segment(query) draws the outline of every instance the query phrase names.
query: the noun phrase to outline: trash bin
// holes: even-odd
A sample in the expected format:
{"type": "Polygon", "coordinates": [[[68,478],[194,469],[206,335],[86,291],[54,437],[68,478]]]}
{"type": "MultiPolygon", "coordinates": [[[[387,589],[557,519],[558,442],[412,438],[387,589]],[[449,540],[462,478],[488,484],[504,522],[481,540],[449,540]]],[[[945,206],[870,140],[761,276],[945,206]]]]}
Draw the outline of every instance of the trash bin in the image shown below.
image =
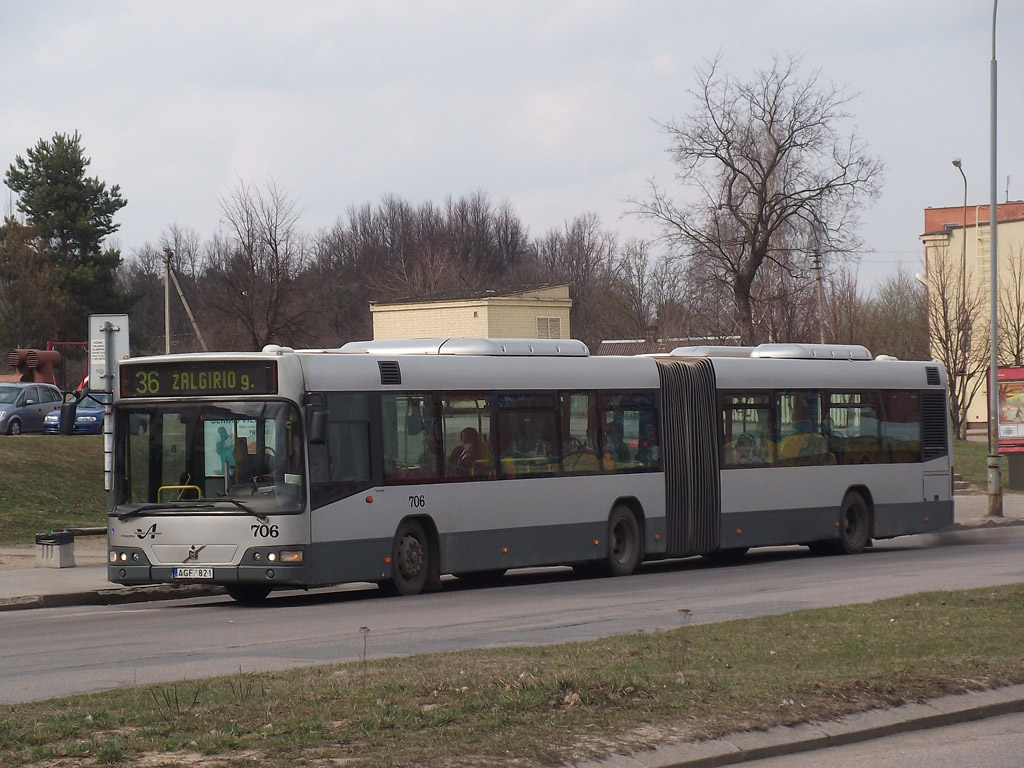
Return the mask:
{"type": "Polygon", "coordinates": [[[36,534],[36,567],[62,568],[75,566],[74,555],[74,534],[66,530],[54,532],[36,534]]]}

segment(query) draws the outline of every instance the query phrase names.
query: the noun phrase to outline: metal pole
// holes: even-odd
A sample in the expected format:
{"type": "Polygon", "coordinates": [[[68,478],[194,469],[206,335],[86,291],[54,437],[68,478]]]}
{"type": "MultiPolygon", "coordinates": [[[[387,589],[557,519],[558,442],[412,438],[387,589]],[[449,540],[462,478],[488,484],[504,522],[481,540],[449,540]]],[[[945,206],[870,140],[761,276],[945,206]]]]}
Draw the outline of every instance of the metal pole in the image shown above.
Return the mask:
{"type": "Polygon", "coordinates": [[[165,336],[165,353],[170,355],[170,276],[169,278],[171,252],[169,248],[164,248],[165,271],[164,280],[164,314],[165,336]]]}
{"type": "MultiPolygon", "coordinates": [[[[952,163],[962,175],[964,186],[962,238],[961,259],[961,293],[959,305],[957,324],[957,352],[958,368],[957,373],[958,391],[966,385],[960,370],[966,372],[968,365],[968,358],[970,351],[970,322],[967,314],[966,303],[967,280],[966,275],[966,240],[968,185],[967,179],[960,158],[954,158],[952,163]]],[[[957,437],[962,440],[966,440],[967,434],[966,412],[961,413],[958,408],[958,424],[957,437]]]]}
{"type": "Polygon", "coordinates": [[[996,24],[998,0],[993,1],[992,38],[992,55],[990,67],[990,100],[991,104],[990,131],[990,340],[989,427],[988,431],[989,453],[987,464],[988,489],[988,516],[1003,517],[1002,493],[998,449],[998,422],[999,418],[997,332],[998,328],[997,293],[998,263],[998,239],[997,235],[998,213],[997,186],[997,85],[996,24]]]}
{"type": "Polygon", "coordinates": [[[825,317],[825,304],[821,271],[820,254],[816,252],[813,256],[814,266],[816,274],[816,284],[817,298],[819,317],[819,339],[821,344],[826,344],[825,317]]]}

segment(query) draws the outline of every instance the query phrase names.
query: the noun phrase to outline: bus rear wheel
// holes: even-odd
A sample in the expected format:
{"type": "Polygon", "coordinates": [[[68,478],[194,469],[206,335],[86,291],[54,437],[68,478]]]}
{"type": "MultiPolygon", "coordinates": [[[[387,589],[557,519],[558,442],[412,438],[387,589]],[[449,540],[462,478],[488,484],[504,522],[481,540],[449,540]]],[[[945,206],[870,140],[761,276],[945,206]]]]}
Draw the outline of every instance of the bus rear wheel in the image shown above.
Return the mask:
{"type": "Polygon", "coordinates": [[[419,594],[426,586],[431,569],[430,554],[430,542],[423,526],[418,520],[407,520],[402,523],[396,532],[393,543],[391,568],[392,572],[390,585],[397,594],[409,596],[419,594]]]}
{"type": "Polygon", "coordinates": [[[841,554],[857,554],[863,551],[869,544],[871,531],[871,521],[869,509],[863,497],[858,493],[850,491],[844,498],[841,509],[839,532],[839,539],[836,550],[841,554]]]}
{"type": "Polygon", "coordinates": [[[605,564],[609,573],[614,576],[623,576],[632,574],[640,562],[642,551],[639,526],[635,514],[627,506],[619,505],[614,508],[608,522],[608,550],[605,564]]]}

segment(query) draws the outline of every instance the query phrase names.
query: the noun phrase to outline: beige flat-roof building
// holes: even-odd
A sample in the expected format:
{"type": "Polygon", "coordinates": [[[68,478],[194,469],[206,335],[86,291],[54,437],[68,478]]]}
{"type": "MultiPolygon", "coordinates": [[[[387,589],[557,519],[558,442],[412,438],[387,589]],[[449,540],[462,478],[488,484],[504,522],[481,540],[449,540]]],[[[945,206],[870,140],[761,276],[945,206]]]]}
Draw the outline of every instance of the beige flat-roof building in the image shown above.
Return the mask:
{"type": "Polygon", "coordinates": [[[442,294],[416,299],[404,299],[370,304],[374,340],[445,337],[490,338],[570,338],[570,310],[572,305],[568,284],[549,284],[504,291],[490,290],[442,294]]]}
{"type": "MultiPolygon", "coordinates": [[[[929,304],[945,300],[950,304],[947,313],[955,314],[961,303],[974,309],[969,320],[961,321],[961,343],[967,351],[979,375],[965,377],[964,386],[976,393],[967,411],[966,420],[970,425],[982,425],[988,422],[988,394],[989,326],[991,289],[989,205],[936,207],[925,209],[925,232],[919,236],[925,248],[925,278],[929,304]]],[[[1000,312],[999,325],[1000,365],[1010,364],[1004,349],[1008,335],[1021,330],[1021,320],[1005,316],[1006,311],[1020,312],[1024,307],[1019,299],[1008,299],[1007,291],[1016,292],[1024,264],[1024,201],[998,204],[998,277],[997,300],[1000,312]]],[[[942,350],[935,345],[935,329],[932,329],[932,353],[936,359],[943,360],[942,350]]],[[[954,317],[946,323],[956,329],[957,321],[954,317]]]]}

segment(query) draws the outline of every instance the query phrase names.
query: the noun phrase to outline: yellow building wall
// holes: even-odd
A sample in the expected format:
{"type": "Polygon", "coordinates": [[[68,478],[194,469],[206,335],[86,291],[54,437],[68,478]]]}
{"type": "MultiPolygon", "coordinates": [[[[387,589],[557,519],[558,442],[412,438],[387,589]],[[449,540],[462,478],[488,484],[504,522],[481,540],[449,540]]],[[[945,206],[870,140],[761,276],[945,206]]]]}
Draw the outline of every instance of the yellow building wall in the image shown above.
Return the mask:
{"type": "Polygon", "coordinates": [[[371,306],[374,339],[385,340],[389,339],[449,337],[538,338],[538,318],[558,318],[559,332],[558,338],[570,338],[570,325],[569,318],[571,306],[568,285],[557,285],[513,294],[453,301],[394,303],[371,306]]]}
{"type": "Polygon", "coordinates": [[[414,304],[393,305],[372,309],[373,333],[375,339],[391,339],[453,337],[488,337],[487,307],[482,303],[468,303],[463,303],[414,305],[414,304]]]}
{"type": "MultiPolygon", "coordinates": [[[[962,261],[967,294],[981,296],[980,312],[971,330],[971,346],[988,361],[990,353],[989,319],[991,311],[990,230],[986,221],[975,227],[969,223],[966,233],[962,227],[954,227],[945,232],[922,236],[926,249],[926,260],[944,252],[959,276],[962,261]]],[[[998,280],[997,297],[1005,291],[1013,273],[1010,267],[1011,258],[1020,259],[1024,241],[1024,221],[1006,221],[998,223],[999,252],[997,268],[998,280]]],[[[981,382],[971,379],[967,385],[972,390],[977,383],[978,390],[967,410],[967,422],[972,425],[988,424],[988,371],[987,364],[981,382]]],[[[937,290],[933,283],[934,275],[929,272],[926,279],[930,296],[937,290]]],[[[999,318],[999,334],[1007,333],[1004,319],[999,318]]],[[[939,350],[933,347],[932,354],[937,359],[942,359],[939,350]]]]}

